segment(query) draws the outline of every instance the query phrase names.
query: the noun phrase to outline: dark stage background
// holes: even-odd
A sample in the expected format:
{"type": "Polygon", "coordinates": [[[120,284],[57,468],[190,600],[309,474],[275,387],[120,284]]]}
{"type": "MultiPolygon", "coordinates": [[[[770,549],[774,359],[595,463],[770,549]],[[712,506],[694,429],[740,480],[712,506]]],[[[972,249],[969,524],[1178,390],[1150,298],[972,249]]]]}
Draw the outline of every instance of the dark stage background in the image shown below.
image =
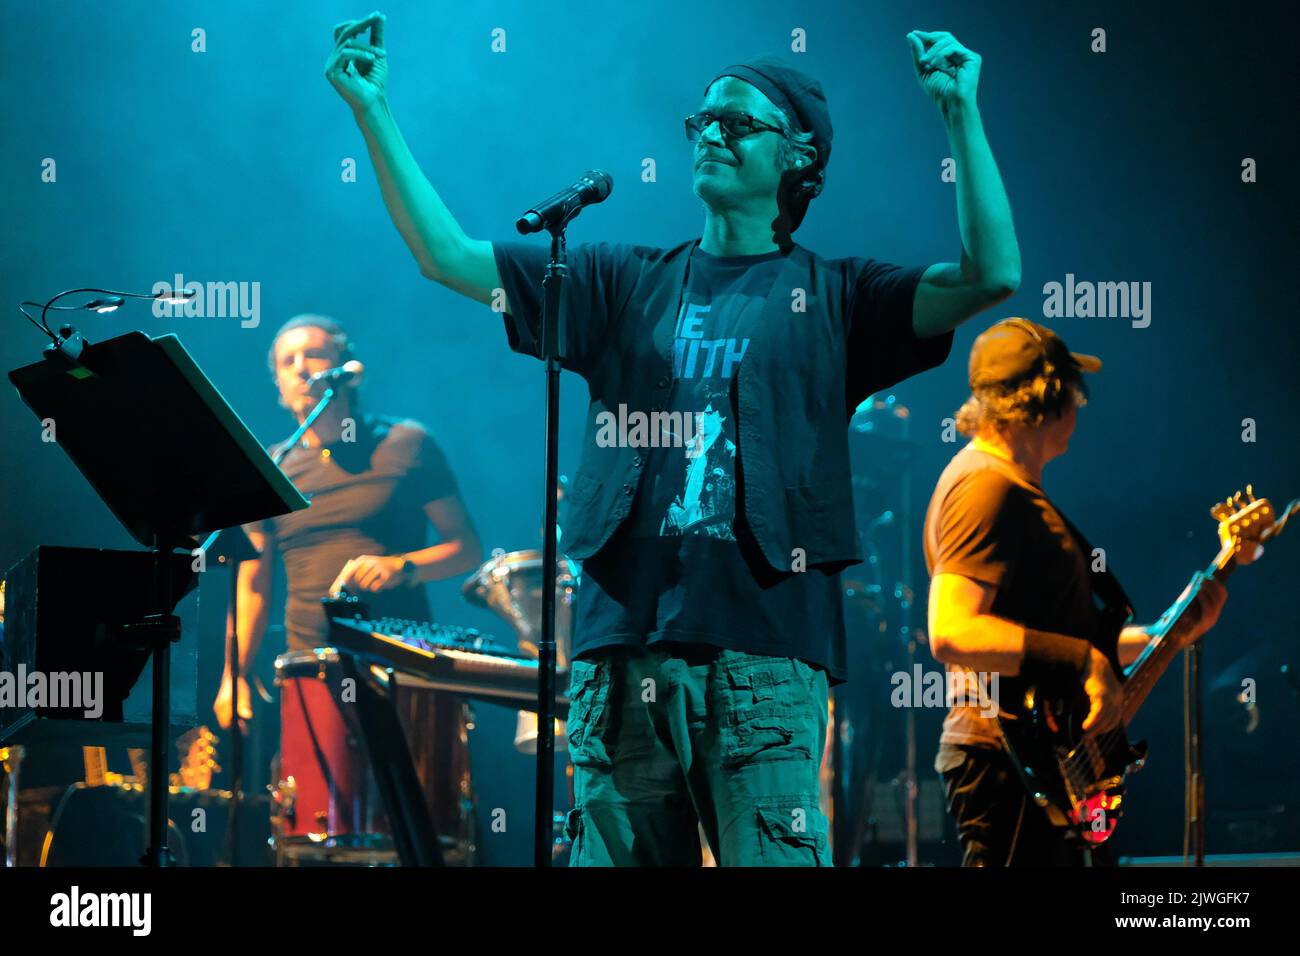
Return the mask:
{"type": "MultiPolygon", "coordinates": [[[[1287,7],[1262,4],[821,3],[451,4],[388,0],[389,97],[404,134],[438,192],[471,237],[510,239],[518,212],[595,166],[613,174],[616,192],[571,225],[570,243],[604,239],[670,246],[702,228],[681,124],[719,67],[761,51],[782,53],[823,82],[837,133],[827,187],[795,238],[825,256],[862,255],[917,265],[958,257],[954,187],[940,178],[948,147],[938,114],[916,83],[904,36],[911,29],[947,30],[984,57],[978,102],[1012,202],[1023,258],[1023,284],[1013,300],[962,328],[948,364],[897,389],[921,446],[914,491],[918,520],[935,478],[958,446],[942,441],[943,421],[965,398],[965,356],[977,332],[1013,313],[1047,322],[1075,348],[1106,359],[1068,456],[1046,470],[1047,490],[1106,553],[1148,621],[1216,550],[1208,506],[1248,482],[1281,502],[1299,492],[1295,298],[1297,137],[1287,7]],[[1151,324],[1143,329],[1122,318],[1043,318],[1044,283],[1078,280],[1151,282],[1151,324]],[[789,53],[791,30],[806,29],[808,53],[789,53]],[[1242,182],[1243,159],[1257,161],[1258,182],[1242,182]],[[1089,50],[1096,27],[1106,29],[1106,53],[1089,50]],[[506,30],[506,53],[491,52],[493,29],[506,30]],[[641,181],[644,159],[656,160],[657,181],[641,181]],[[1243,442],[1243,418],[1255,421],[1256,441],[1243,442]]],[[[350,326],[367,367],[367,407],[424,420],[447,452],[487,549],[538,547],[541,503],[542,366],[508,351],[499,316],[422,278],[386,215],[358,129],[322,73],[334,23],[369,12],[354,2],[3,3],[0,68],[5,80],[0,298],[11,306],[0,357],[5,370],[36,360],[44,341],[12,306],[84,284],[143,291],[170,279],[260,283],[260,315],[254,328],[234,317],[157,319],[141,304],[79,322],[92,341],[135,329],[176,333],[260,439],[269,443],[290,431],[265,369],[273,329],[296,312],[326,312],[350,326]],[[191,52],[193,29],[206,30],[206,53],[191,52]],[[57,182],[42,182],[44,159],[57,161],[57,182]],[[346,158],[357,160],[357,182],[341,181],[346,158]]],[[[1297,850],[1297,704],[1276,676],[1280,663],[1299,658],[1293,583],[1300,543],[1280,539],[1262,563],[1232,579],[1230,601],[1205,651],[1210,681],[1257,680],[1260,726],[1250,734],[1226,684],[1211,693],[1206,718],[1212,852],[1228,849],[1230,814],[1249,810],[1232,831],[1233,849],[1297,850]]],[[[8,387],[0,400],[0,567],[42,544],[131,548],[131,541],[8,387]]],[[[1170,674],[1136,724],[1154,755],[1132,787],[1118,849],[1131,854],[1179,853],[1182,817],[1180,676],[1170,674]]],[[[513,712],[481,705],[472,743],[481,821],[502,806],[511,825],[480,840],[486,863],[528,862],[532,764],[512,750],[513,712]]],[[[455,581],[432,588],[438,618],[506,634],[504,623],[463,603],[455,581]]],[[[586,391],[580,379],[566,380],[561,469],[576,465],[586,391]]],[[[936,741],[924,738],[920,763],[926,776],[936,741]]],[[[277,651],[274,632],[263,647],[264,670],[277,651]]],[[[223,597],[220,584],[204,591],[213,608],[223,597]]]]}

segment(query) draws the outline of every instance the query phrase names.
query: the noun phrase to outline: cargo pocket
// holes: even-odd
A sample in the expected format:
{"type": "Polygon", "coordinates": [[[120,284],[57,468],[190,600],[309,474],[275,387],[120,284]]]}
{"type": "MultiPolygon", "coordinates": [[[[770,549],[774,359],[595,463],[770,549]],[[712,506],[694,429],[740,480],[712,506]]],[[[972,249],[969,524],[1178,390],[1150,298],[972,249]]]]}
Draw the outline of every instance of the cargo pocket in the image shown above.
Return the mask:
{"type": "Polygon", "coordinates": [[[807,734],[802,732],[800,701],[808,694],[804,682],[798,678],[793,659],[723,652],[714,677],[720,721],[719,739],[721,764],[727,769],[736,769],[752,762],[801,758],[809,760],[812,756],[807,734]]]}
{"type": "Polygon", "coordinates": [[[581,807],[575,807],[567,813],[564,831],[571,844],[569,866],[582,866],[583,842],[583,816],[581,807]]]}
{"type": "Polygon", "coordinates": [[[805,801],[793,798],[760,802],[755,811],[757,815],[759,864],[765,866],[829,866],[828,820],[817,807],[816,797],[812,797],[805,801]]]}
{"type": "Polygon", "coordinates": [[[605,740],[608,727],[608,707],[611,684],[611,665],[607,659],[595,664],[589,661],[573,660],[570,667],[571,679],[569,693],[570,705],[566,725],[570,759],[574,766],[609,771],[611,764],[605,740]]]}

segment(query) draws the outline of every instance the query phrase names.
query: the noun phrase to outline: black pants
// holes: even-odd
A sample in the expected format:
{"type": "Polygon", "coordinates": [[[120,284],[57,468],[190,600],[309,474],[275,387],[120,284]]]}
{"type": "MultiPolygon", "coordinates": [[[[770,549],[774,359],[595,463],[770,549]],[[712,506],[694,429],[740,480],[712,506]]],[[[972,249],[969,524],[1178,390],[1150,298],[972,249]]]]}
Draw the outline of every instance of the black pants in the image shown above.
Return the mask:
{"type": "Polygon", "coordinates": [[[963,850],[963,866],[1007,866],[1070,867],[1110,865],[1110,855],[1105,847],[1089,848],[1068,830],[1052,826],[1043,810],[1033,802],[1004,751],[994,748],[941,745],[937,763],[944,780],[949,813],[956,823],[963,850]]]}

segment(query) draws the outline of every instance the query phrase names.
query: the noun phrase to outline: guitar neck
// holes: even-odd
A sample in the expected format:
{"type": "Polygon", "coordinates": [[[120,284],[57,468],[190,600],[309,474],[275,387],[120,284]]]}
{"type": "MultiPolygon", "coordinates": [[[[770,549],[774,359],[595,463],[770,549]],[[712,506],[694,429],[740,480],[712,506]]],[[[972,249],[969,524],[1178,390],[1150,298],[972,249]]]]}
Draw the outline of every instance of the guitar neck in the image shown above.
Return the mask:
{"type": "Polygon", "coordinates": [[[1123,686],[1123,719],[1126,724],[1131,720],[1182,648],[1177,640],[1168,639],[1173,635],[1179,635],[1194,624],[1187,614],[1200,592],[1199,580],[1210,578],[1223,582],[1237,566],[1235,559],[1230,555],[1215,560],[1199,579],[1189,588],[1186,595],[1167,610],[1163,616],[1149,630],[1154,638],[1131,667],[1123,686]]]}
{"type": "Polygon", "coordinates": [[[1244,501],[1241,492],[1212,508],[1210,514],[1219,521],[1220,550],[1208,568],[1194,578],[1186,592],[1149,630],[1152,637],[1140,656],[1129,669],[1123,688],[1124,699],[1123,710],[1125,724],[1131,720],[1181,648],[1180,638],[1195,624],[1186,614],[1199,595],[1202,583],[1209,578],[1222,582],[1241,564],[1253,563],[1262,552],[1262,545],[1281,533],[1292,515],[1300,511],[1300,498],[1292,500],[1279,516],[1274,513],[1267,498],[1256,499],[1248,484],[1244,501]]]}

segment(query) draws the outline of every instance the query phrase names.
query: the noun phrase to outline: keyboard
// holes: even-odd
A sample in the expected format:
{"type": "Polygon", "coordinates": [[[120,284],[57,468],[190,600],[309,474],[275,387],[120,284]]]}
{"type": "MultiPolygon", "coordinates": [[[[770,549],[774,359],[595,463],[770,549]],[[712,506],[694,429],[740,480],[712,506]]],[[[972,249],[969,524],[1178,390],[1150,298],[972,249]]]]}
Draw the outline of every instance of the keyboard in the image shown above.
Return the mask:
{"type": "MultiPolygon", "coordinates": [[[[369,619],[361,617],[330,616],[330,643],[393,668],[400,684],[458,693],[501,703],[522,710],[536,711],[539,674],[538,662],[500,645],[494,638],[474,628],[394,618],[369,619]]],[[[568,702],[563,694],[568,682],[567,672],[557,672],[557,707],[568,702]]]]}

